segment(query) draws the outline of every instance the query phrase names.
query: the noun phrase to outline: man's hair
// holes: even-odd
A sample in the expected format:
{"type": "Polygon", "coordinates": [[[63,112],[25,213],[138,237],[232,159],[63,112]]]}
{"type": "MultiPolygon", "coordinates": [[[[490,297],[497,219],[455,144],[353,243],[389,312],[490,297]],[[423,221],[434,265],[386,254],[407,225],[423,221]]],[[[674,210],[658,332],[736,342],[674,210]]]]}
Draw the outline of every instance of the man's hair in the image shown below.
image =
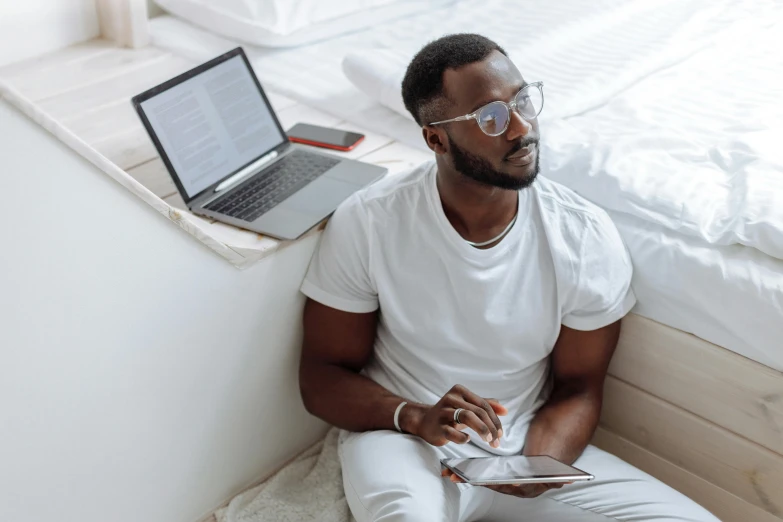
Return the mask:
{"type": "Polygon", "coordinates": [[[443,104],[437,103],[443,95],[443,74],[447,69],[456,68],[483,60],[494,51],[498,51],[507,56],[506,51],[493,41],[483,36],[476,34],[461,33],[444,36],[425,45],[414,57],[408,67],[402,83],[402,95],[405,106],[419,125],[433,121],[443,104]]]}

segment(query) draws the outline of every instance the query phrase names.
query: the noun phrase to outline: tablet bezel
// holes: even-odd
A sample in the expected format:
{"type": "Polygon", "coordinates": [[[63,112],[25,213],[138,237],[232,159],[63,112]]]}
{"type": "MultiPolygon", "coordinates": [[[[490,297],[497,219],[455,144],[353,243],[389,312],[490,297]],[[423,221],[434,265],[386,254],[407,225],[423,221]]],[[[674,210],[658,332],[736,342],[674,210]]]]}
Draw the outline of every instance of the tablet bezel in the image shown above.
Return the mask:
{"type": "Polygon", "coordinates": [[[466,483],[476,486],[518,484],[545,483],[561,483],[594,480],[594,476],[578,468],[564,463],[546,455],[535,455],[523,456],[522,455],[505,457],[501,456],[466,458],[453,458],[441,459],[441,464],[456,475],[466,483]],[[491,478],[483,477],[472,480],[468,477],[456,467],[455,461],[459,461],[483,459],[492,459],[521,458],[527,458],[533,457],[553,460],[576,471],[572,474],[546,475],[536,475],[525,477],[518,476],[508,477],[493,477],[491,478]]]}

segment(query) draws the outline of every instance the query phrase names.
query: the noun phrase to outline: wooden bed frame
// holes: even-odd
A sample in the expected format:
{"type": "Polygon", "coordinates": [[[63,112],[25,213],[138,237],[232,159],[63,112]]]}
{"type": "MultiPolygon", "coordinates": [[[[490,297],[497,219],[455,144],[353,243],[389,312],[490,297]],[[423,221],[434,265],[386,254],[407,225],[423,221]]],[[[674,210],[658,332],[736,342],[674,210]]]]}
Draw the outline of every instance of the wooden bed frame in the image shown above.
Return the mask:
{"type": "MultiPolygon", "coordinates": [[[[619,345],[606,384],[603,416],[594,443],[667,483],[697,501],[726,522],[783,522],[783,373],[772,369],[691,335],[631,313],[625,320],[619,345]]],[[[148,42],[146,0],[96,0],[102,35],[126,47],[142,47],[148,42]]]]}
{"type": "Polygon", "coordinates": [[[783,374],[737,354],[688,334],[631,313],[624,321],[620,341],[607,379],[601,424],[594,438],[594,444],[620,457],[672,486],[700,503],[726,522],[780,522],[783,518],[783,374]]]}

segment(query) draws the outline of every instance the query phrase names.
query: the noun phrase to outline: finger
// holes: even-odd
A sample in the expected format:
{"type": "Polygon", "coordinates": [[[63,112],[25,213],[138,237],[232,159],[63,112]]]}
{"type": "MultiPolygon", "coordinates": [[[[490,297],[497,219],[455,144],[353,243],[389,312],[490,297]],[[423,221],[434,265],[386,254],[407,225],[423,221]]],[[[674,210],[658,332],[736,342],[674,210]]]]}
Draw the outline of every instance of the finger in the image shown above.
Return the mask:
{"type": "Polygon", "coordinates": [[[487,485],[486,488],[490,489],[499,493],[512,495],[516,494],[516,487],[509,485],[487,485]]]}
{"type": "Polygon", "coordinates": [[[544,492],[545,488],[540,484],[516,484],[512,485],[503,485],[487,486],[488,488],[501,493],[522,498],[535,498],[544,492]]]}
{"type": "Polygon", "coordinates": [[[512,490],[509,494],[522,498],[534,498],[540,495],[544,490],[540,484],[524,484],[512,486],[512,490]]]}
{"type": "Polygon", "coordinates": [[[441,470],[441,476],[444,477],[445,477],[451,474],[451,472],[449,469],[445,468],[441,470]]]}
{"type": "MultiPolygon", "coordinates": [[[[508,414],[507,408],[501,404],[497,399],[491,398],[487,398],[485,399],[497,416],[504,416],[508,414]]],[[[498,437],[503,437],[503,431],[502,426],[498,431],[498,437]]]]}
{"type": "Polygon", "coordinates": [[[463,483],[464,481],[459,477],[455,474],[452,473],[450,476],[450,480],[454,483],[463,483]]]}
{"type": "Polygon", "coordinates": [[[507,485],[502,492],[506,494],[522,498],[529,498],[530,494],[530,486],[527,484],[523,484],[521,485],[507,485]]]}
{"type": "Polygon", "coordinates": [[[493,431],[493,440],[497,438],[496,434],[498,430],[502,429],[502,424],[494,410],[487,401],[466,388],[461,390],[463,394],[463,398],[468,402],[483,410],[485,415],[479,415],[482,417],[486,417],[486,421],[493,431]]]}
{"type": "Polygon", "coordinates": [[[464,444],[470,441],[470,437],[468,434],[458,430],[450,426],[444,426],[444,434],[447,440],[454,442],[458,444],[464,444]]]}
{"type": "Polygon", "coordinates": [[[469,405],[470,410],[486,425],[489,430],[489,439],[484,438],[488,441],[486,442],[491,442],[493,447],[499,447],[498,435],[500,430],[484,409],[480,407],[469,405]]]}
{"type": "Polygon", "coordinates": [[[534,498],[539,496],[545,492],[549,489],[549,484],[533,484],[526,492],[526,498],[534,498]]]}
{"type": "Polygon", "coordinates": [[[507,408],[502,405],[497,399],[490,398],[485,399],[495,412],[499,416],[504,416],[508,414],[507,408]]]}
{"type": "MultiPolygon", "coordinates": [[[[459,423],[453,426],[458,429],[463,429],[468,426],[475,431],[483,439],[488,442],[496,441],[497,437],[497,432],[494,425],[486,416],[485,412],[480,408],[457,397],[453,397],[449,402],[449,406],[441,409],[440,421],[444,424],[454,424],[454,415],[457,409],[463,409],[459,416],[459,423]],[[483,420],[479,415],[485,414],[483,420]]],[[[495,448],[500,444],[494,444],[495,448]]]]}
{"type": "Polygon", "coordinates": [[[495,436],[490,429],[486,422],[477,416],[472,410],[466,408],[470,406],[466,404],[463,411],[461,412],[459,417],[461,422],[466,425],[477,433],[478,433],[481,438],[488,442],[494,440],[495,436]]]}

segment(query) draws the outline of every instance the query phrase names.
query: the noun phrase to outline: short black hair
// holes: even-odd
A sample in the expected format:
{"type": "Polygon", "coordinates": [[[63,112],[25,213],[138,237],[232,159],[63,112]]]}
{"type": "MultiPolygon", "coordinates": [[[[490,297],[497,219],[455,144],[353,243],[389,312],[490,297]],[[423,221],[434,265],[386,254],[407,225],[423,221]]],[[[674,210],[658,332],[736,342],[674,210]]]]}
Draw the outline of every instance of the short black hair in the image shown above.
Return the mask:
{"type": "Polygon", "coordinates": [[[493,41],[479,34],[461,33],[444,36],[425,45],[414,57],[408,67],[402,83],[402,96],[406,108],[421,127],[426,112],[427,120],[434,115],[434,109],[427,107],[432,101],[443,95],[443,74],[447,69],[456,68],[483,60],[494,51],[498,51],[507,56],[506,51],[493,41]]]}

